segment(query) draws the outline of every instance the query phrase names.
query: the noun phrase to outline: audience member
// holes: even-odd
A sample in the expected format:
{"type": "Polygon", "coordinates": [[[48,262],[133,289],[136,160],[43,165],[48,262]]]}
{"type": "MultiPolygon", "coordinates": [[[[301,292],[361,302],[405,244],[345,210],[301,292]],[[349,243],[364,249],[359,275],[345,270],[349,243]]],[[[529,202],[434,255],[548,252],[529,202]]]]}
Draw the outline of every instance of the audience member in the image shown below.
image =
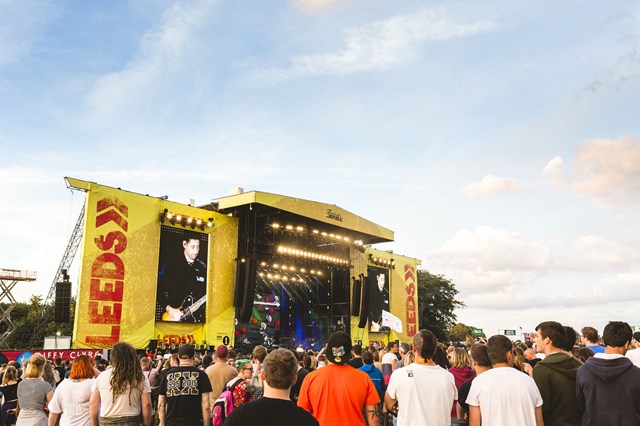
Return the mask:
{"type": "Polygon", "coordinates": [[[261,380],[264,384],[264,396],[257,400],[239,406],[227,417],[224,423],[225,426],[251,426],[255,425],[268,426],[318,426],[318,421],[309,413],[292,402],[289,394],[291,387],[296,380],[296,371],[300,366],[295,356],[291,351],[284,349],[277,349],[265,357],[262,364],[261,380]]]}
{"type": "Polygon", "coordinates": [[[470,426],[489,425],[498,425],[539,426],[543,424],[542,411],[542,399],[539,391],[533,379],[513,368],[512,342],[505,336],[495,335],[488,339],[487,351],[493,367],[474,379],[466,401],[470,410],[470,426]]]}
{"type": "Polygon", "coordinates": [[[420,330],[413,339],[412,349],[417,355],[416,360],[412,365],[393,371],[385,396],[385,407],[391,412],[397,414],[397,426],[420,425],[442,425],[451,423],[451,407],[457,396],[454,376],[449,372],[436,365],[433,359],[437,345],[437,340],[434,334],[427,330],[420,330]]]}
{"type": "Polygon", "coordinates": [[[321,426],[346,425],[357,425],[364,426],[365,422],[362,412],[364,408],[368,426],[379,426],[379,419],[375,412],[375,407],[380,401],[376,389],[368,375],[361,371],[346,365],[351,353],[351,341],[349,335],[343,332],[335,332],[329,337],[326,355],[329,362],[327,366],[310,373],[304,380],[299,394],[298,405],[311,413],[319,422],[321,426]]]}
{"type": "Polygon", "coordinates": [[[629,347],[632,336],[632,329],[627,322],[614,321],[609,323],[604,329],[603,336],[605,347],[604,353],[597,353],[586,361],[577,371],[577,402],[582,415],[582,426],[623,426],[640,425],[640,369],[624,356],[629,347]]]}

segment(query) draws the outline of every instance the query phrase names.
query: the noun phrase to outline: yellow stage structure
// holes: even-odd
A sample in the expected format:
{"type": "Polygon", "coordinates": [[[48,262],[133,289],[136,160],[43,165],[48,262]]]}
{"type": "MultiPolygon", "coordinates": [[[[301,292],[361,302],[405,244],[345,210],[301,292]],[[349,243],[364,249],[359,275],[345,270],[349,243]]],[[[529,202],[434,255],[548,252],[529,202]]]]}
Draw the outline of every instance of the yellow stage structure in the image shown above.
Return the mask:
{"type": "Polygon", "coordinates": [[[69,187],[86,191],[85,224],[73,342],[74,348],[108,348],[118,341],[127,341],[137,348],[185,343],[208,346],[224,343],[247,349],[255,345],[320,348],[332,332],[340,330],[350,333],[353,341],[365,345],[372,341],[383,343],[393,340],[408,341],[418,329],[417,259],[373,248],[373,244],[393,241],[394,232],[334,205],[255,191],[222,198],[208,205],[197,207],[73,178],[66,178],[69,187]]]}

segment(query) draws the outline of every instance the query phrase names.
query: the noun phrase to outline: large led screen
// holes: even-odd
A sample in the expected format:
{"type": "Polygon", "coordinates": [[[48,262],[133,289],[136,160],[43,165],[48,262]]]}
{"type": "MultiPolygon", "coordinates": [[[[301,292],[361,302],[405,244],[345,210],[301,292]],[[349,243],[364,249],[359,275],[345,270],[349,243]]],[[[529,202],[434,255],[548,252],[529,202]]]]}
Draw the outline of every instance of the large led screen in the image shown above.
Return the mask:
{"type": "Polygon", "coordinates": [[[382,310],[390,312],[389,301],[389,270],[370,266],[368,269],[369,301],[369,331],[376,332],[388,332],[389,328],[381,325],[382,319],[382,310]]]}
{"type": "Polygon", "coordinates": [[[207,269],[208,235],[163,225],[161,229],[159,255],[158,280],[156,302],[156,321],[166,321],[200,323],[205,322],[207,283],[207,269]]]}

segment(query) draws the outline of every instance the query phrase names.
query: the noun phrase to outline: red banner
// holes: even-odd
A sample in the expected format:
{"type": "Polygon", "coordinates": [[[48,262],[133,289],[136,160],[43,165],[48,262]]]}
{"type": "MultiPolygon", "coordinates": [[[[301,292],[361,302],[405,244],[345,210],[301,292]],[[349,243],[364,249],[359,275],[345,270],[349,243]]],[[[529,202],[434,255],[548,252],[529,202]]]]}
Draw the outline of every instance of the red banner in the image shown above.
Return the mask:
{"type": "Polygon", "coordinates": [[[0,352],[0,363],[17,360],[24,365],[24,361],[28,360],[34,353],[41,353],[45,358],[50,359],[62,358],[63,361],[68,360],[73,361],[78,355],[87,355],[94,359],[97,354],[103,354],[103,349],[76,349],[74,350],[45,350],[23,351],[6,351],[0,352]]]}

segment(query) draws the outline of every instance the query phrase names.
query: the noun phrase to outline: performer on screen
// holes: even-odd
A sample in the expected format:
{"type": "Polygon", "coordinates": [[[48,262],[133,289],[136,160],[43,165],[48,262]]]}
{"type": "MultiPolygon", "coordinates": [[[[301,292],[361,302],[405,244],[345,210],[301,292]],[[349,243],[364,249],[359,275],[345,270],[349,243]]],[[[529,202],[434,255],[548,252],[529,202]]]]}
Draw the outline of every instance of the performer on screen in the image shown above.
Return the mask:
{"type": "Polygon", "coordinates": [[[206,280],[207,265],[197,257],[200,251],[200,240],[197,233],[185,233],[182,242],[183,249],[177,258],[167,260],[161,265],[158,276],[158,286],[156,316],[156,320],[191,322],[204,322],[205,316],[206,290],[207,285],[206,280]]]}
{"type": "Polygon", "coordinates": [[[370,294],[370,311],[369,315],[370,323],[370,331],[379,332],[386,331],[390,328],[381,325],[382,319],[382,311],[384,310],[389,311],[389,290],[388,285],[386,285],[386,273],[377,273],[375,276],[377,285],[372,286],[370,294]]]}

